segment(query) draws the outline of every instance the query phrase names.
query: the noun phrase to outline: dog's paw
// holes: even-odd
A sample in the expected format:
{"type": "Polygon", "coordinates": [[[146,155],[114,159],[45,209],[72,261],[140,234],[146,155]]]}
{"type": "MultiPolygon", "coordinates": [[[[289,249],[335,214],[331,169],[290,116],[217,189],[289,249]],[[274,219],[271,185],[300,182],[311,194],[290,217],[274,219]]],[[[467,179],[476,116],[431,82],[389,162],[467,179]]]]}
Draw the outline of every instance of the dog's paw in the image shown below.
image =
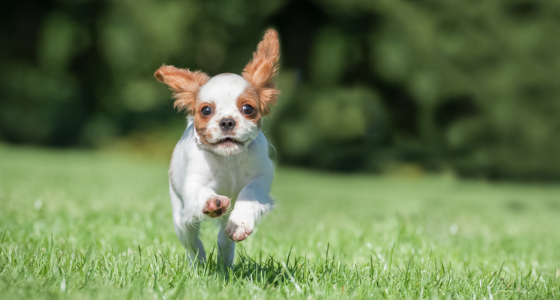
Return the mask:
{"type": "Polygon", "coordinates": [[[202,210],[203,214],[204,214],[212,218],[215,218],[220,216],[226,212],[229,207],[230,203],[230,199],[228,197],[217,195],[213,195],[207,200],[202,210]]]}
{"type": "Polygon", "coordinates": [[[228,238],[236,242],[239,242],[245,240],[253,231],[254,226],[252,223],[241,221],[235,221],[229,220],[227,225],[225,229],[226,235],[227,233],[228,238]]]}

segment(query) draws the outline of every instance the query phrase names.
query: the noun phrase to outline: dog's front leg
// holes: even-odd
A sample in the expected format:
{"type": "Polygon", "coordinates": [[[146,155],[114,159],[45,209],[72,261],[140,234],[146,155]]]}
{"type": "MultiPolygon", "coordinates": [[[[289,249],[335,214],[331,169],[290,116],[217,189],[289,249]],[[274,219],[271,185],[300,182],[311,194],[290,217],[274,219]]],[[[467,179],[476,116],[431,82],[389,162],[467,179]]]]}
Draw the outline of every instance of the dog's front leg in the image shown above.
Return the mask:
{"type": "Polygon", "coordinates": [[[233,210],[229,218],[225,231],[227,237],[234,241],[238,242],[245,239],[252,233],[256,220],[264,213],[272,210],[273,202],[269,194],[272,179],[272,175],[257,177],[242,189],[238,196],[233,210]]]}

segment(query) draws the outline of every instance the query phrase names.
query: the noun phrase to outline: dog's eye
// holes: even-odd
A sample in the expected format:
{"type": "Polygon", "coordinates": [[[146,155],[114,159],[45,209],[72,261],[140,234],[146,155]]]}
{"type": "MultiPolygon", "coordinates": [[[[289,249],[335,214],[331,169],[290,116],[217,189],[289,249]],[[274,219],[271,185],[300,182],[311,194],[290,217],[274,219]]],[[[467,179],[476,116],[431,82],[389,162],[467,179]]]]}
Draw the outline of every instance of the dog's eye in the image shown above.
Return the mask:
{"type": "Polygon", "coordinates": [[[206,106],[202,108],[201,112],[204,116],[208,116],[212,114],[212,108],[210,106],[206,106]]]}
{"type": "Polygon", "coordinates": [[[252,112],[253,114],[254,108],[250,105],[243,105],[242,110],[243,113],[247,115],[250,115],[252,112]]]}

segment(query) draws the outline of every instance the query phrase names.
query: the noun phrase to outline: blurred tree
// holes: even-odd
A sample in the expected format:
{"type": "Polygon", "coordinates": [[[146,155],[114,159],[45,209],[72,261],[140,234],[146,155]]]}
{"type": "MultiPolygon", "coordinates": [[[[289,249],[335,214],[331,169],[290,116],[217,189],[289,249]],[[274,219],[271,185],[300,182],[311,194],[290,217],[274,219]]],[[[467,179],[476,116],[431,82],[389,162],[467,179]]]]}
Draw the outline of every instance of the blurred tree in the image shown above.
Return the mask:
{"type": "Polygon", "coordinates": [[[560,151],[560,105],[559,96],[560,50],[560,3],[523,0],[469,1],[446,2],[429,0],[416,1],[398,0],[360,1],[356,0],[298,1],[276,0],[272,1],[86,0],[3,1],[0,9],[0,139],[10,142],[57,146],[104,146],[126,136],[157,136],[182,130],[183,119],[173,111],[168,91],[152,78],[152,74],[162,63],[207,71],[211,76],[224,72],[240,72],[266,27],[274,26],[279,30],[282,44],[282,72],[277,80],[283,92],[275,112],[264,126],[277,148],[279,162],[332,170],[359,171],[377,170],[394,161],[416,162],[430,168],[450,166],[462,174],[507,178],[560,178],[560,162],[555,158],[560,151]]]}

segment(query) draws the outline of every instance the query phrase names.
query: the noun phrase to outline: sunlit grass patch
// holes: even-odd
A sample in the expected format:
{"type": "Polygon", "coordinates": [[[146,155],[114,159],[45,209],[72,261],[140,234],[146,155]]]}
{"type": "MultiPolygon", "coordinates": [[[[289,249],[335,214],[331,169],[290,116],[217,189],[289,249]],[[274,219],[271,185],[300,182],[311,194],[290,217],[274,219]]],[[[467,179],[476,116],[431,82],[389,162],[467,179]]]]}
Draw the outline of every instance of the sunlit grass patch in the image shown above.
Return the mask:
{"type": "Polygon", "coordinates": [[[0,146],[0,299],[60,298],[163,299],[337,298],[504,298],[558,298],[560,294],[560,188],[553,186],[502,184],[458,180],[450,176],[431,176],[412,179],[385,176],[329,174],[282,168],[278,168],[273,189],[277,202],[276,210],[264,218],[253,235],[238,245],[235,266],[227,271],[218,261],[215,247],[217,228],[211,221],[203,224],[202,235],[209,257],[207,263],[194,269],[187,265],[183,249],[174,234],[167,191],[167,161],[156,161],[122,154],[78,151],[52,151],[0,146]]]}

